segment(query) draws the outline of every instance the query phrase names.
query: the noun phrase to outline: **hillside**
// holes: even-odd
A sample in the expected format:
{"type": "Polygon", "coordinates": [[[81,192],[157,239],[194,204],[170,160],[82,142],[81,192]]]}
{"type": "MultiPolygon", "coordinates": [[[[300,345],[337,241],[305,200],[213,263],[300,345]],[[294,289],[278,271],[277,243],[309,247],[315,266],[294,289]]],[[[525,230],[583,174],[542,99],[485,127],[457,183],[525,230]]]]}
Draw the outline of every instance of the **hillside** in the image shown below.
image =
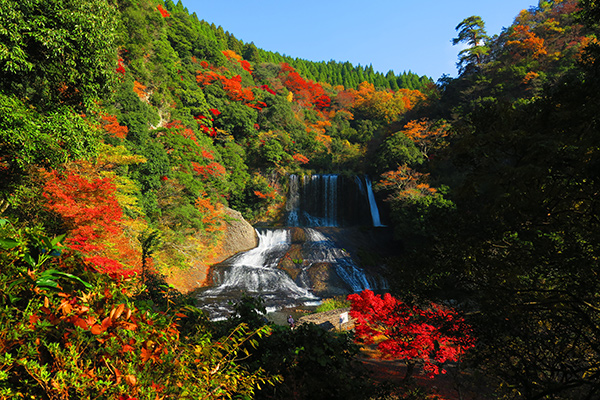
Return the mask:
{"type": "MultiPolygon", "coordinates": [[[[258,299],[240,299],[237,317],[221,325],[208,322],[191,299],[165,284],[164,276],[180,278],[193,269],[204,275],[208,266],[254,244],[250,224],[281,225],[290,174],[338,173],[346,175],[369,174],[402,249],[400,256],[363,254],[364,259],[383,263],[390,276],[390,291],[412,304],[428,305],[431,301],[461,310],[479,340],[464,365],[492,382],[499,398],[550,399],[594,398],[600,389],[598,339],[598,263],[600,223],[598,213],[600,47],[597,40],[600,8],[593,0],[554,0],[522,11],[499,36],[488,37],[482,19],[472,15],[457,25],[460,77],[434,82],[412,73],[377,73],[373,68],[335,62],[311,62],[258,49],[169,0],[35,0],[0,4],[0,327],[0,351],[0,397],[83,398],[228,397],[275,398],[296,395],[304,399],[312,386],[322,388],[321,397],[368,398],[377,394],[359,379],[352,360],[356,350],[346,336],[328,336],[310,326],[294,331],[261,327],[258,299]],[[304,375],[312,361],[314,375],[304,375]]],[[[184,292],[195,284],[171,279],[184,292]]]]}

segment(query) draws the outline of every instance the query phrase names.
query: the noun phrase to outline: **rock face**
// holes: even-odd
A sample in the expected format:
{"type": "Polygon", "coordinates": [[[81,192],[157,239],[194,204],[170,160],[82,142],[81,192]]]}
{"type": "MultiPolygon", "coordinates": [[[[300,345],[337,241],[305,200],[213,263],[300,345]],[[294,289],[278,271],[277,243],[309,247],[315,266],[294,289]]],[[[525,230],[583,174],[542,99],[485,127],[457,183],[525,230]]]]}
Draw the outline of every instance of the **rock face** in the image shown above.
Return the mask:
{"type": "Polygon", "coordinates": [[[244,219],[241,213],[230,208],[226,208],[227,220],[227,227],[225,233],[225,237],[222,243],[220,250],[216,259],[212,260],[212,263],[216,263],[221,262],[239,252],[250,250],[258,245],[258,239],[254,227],[244,219]]]}
{"type": "Polygon", "coordinates": [[[208,260],[204,259],[198,261],[185,270],[170,271],[166,281],[182,293],[188,293],[200,287],[207,285],[207,279],[209,270],[211,265],[216,264],[238,253],[252,249],[258,245],[258,239],[254,227],[248,222],[243,217],[239,212],[229,208],[225,208],[226,216],[226,227],[220,244],[214,249],[212,257],[208,260]]]}
{"type": "MultiPolygon", "coordinates": [[[[307,228],[292,227],[290,231],[292,244],[286,254],[280,261],[278,267],[283,270],[300,286],[306,287],[316,296],[323,298],[345,295],[353,292],[352,287],[339,276],[336,268],[337,258],[343,256],[342,250],[337,248],[334,243],[321,240],[314,241],[314,234],[307,233],[307,228]]],[[[316,231],[314,227],[308,230],[316,231]]]]}

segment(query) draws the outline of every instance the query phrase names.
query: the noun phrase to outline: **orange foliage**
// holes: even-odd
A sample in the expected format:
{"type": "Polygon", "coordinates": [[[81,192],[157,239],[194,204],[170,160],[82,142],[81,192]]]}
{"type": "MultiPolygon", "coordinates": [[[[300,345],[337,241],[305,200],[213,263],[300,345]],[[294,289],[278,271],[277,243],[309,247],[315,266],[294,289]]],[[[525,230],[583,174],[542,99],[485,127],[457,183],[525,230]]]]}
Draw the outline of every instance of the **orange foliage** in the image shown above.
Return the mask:
{"type": "Polygon", "coordinates": [[[356,91],[347,91],[355,96],[354,107],[360,110],[371,118],[381,119],[388,123],[390,123],[398,119],[400,115],[413,108],[418,101],[426,99],[424,94],[417,90],[401,89],[395,92],[389,91],[377,91],[372,83],[362,82],[356,91]]]}
{"type": "Polygon", "coordinates": [[[242,57],[232,50],[225,50],[222,52],[228,60],[234,59],[235,60],[241,65],[243,69],[250,73],[252,72],[252,68],[251,64],[247,61],[242,59],[242,57]]]}
{"type": "Polygon", "coordinates": [[[266,194],[263,193],[257,190],[256,190],[252,193],[258,197],[262,199],[268,199],[266,198],[273,199],[277,196],[276,195],[274,191],[273,191],[266,194]]]}
{"type": "Polygon", "coordinates": [[[232,58],[238,61],[242,61],[242,57],[232,50],[225,50],[221,52],[223,53],[223,55],[229,60],[233,59],[232,58]]]}
{"type": "Polygon", "coordinates": [[[508,38],[512,39],[506,42],[506,46],[513,46],[517,51],[526,55],[530,55],[534,58],[538,58],[543,55],[548,54],[544,44],[544,39],[537,36],[531,31],[529,26],[523,25],[516,25],[508,38]]]}
{"type": "Polygon", "coordinates": [[[395,97],[400,97],[404,104],[406,109],[409,110],[413,108],[419,101],[427,99],[423,93],[418,90],[404,89],[400,89],[395,93],[395,97]]]}
{"type": "Polygon", "coordinates": [[[213,204],[210,198],[206,194],[197,198],[195,204],[197,208],[202,215],[202,220],[205,230],[209,232],[220,231],[225,230],[224,213],[224,206],[220,203],[213,204]]]}
{"type": "Polygon", "coordinates": [[[108,133],[112,136],[117,138],[124,139],[128,132],[128,127],[119,124],[115,115],[104,114],[100,116],[103,121],[102,126],[105,130],[108,133]]]}
{"type": "MultiPolygon", "coordinates": [[[[255,100],[255,95],[251,88],[244,88],[242,85],[242,77],[239,75],[229,78],[214,71],[198,71],[196,78],[197,82],[204,86],[212,84],[219,81],[230,99],[233,101],[240,101],[247,105],[257,108],[262,108],[262,107],[249,103],[255,100]]],[[[267,104],[261,103],[265,106],[267,104]]]]}
{"type": "Polygon", "coordinates": [[[146,91],[147,87],[141,83],[136,80],[137,81],[134,81],[133,91],[137,94],[140,99],[145,99],[147,95],[146,91]]]}
{"type": "Polygon", "coordinates": [[[43,196],[46,200],[46,208],[59,214],[70,231],[70,236],[65,242],[68,248],[84,255],[85,261],[93,265],[99,272],[112,274],[125,275],[137,273],[141,256],[139,250],[132,247],[131,242],[124,236],[123,227],[123,213],[116,196],[117,189],[111,178],[106,177],[102,178],[94,170],[91,164],[79,163],[80,171],[68,170],[63,173],[42,170],[41,172],[46,181],[43,190],[43,196]],[[125,267],[122,262],[126,263],[130,267],[125,267]]]}
{"type": "Polygon", "coordinates": [[[305,156],[301,154],[297,153],[292,156],[294,160],[295,160],[300,164],[307,164],[309,161],[309,159],[305,156]]]}
{"type": "Polygon", "coordinates": [[[527,73],[522,82],[525,84],[527,84],[531,81],[538,77],[539,77],[539,73],[538,73],[531,71],[527,73]]]}
{"type": "Polygon", "coordinates": [[[172,133],[179,135],[192,140],[197,143],[197,138],[193,130],[181,124],[181,120],[177,120],[169,122],[165,126],[166,128],[171,130],[172,133]]]}
{"type": "Polygon", "coordinates": [[[315,140],[321,143],[326,147],[328,148],[331,146],[332,140],[331,136],[323,134],[318,134],[315,138],[315,140]]]}
{"type": "Polygon", "coordinates": [[[597,39],[592,37],[584,37],[580,42],[580,48],[576,56],[578,62],[587,63],[591,62],[587,56],[586,58],[586,54],[589,49],[589,47],[587,46],[594,45],[598,45],[598,42],[599,43],[597,39]]]}
{"type": "Polygon", "coordinates": [[[329,121],[325,121],[321,120],[317,121],[313,124],[306,124],[313,130],[319,134],[325,134],[326,130],[326,127],[329,127],[333,124],[329,121]]]}
{"type": "Polygon", "coordinates": [[[407,123],[401,132],[415,143],[419,148],[425,157],[427,157],[431,149],[441,144],[442,139],[448,135],[449,126],[444,123],[436,126],[426,118],[418,120],[413,120],[407,123]]]}
{"type": "Polygon", "coordinates": [[[214,156],[211,152],[204,149],[202,151],[202,156],[205,158],[212,160],[214,160],[214,156]]]}
{"type": "Polygon", "coordinates": [[[170,16],[170,13],[162,7],[163,6],[159,4],[157,7],[158,11],[161,13],[162,17],[164,17],[165,18],[170,16]]]}
{"type": "Polygon", "coordinates": [[[405,199],[413,197],[423,197],[436,193],[436,189],[431,187],[425,182],[429,175],[418,172],[405,165],[401,165],[396,171],[389,171],[381,175],[382,179],[378,182],[378,186],[383,189],[394,191],[390,198],[397,200],[405,199]]]}
{"type": "Polygon", "coordinates": [[[287,63],[282,63],[279,77],[285,87],[294,94],[294,99],[301,105],[307,107],[313,106],[319,110],[323,110],[331,105],[331,99],[325,92],[322,86],[312,81],[307,81],[303,78],[287,63]]]}
{"type": "Polygon", "coordinates": [[[192,162],[192,166],[196,174],[200,175],[204,179],[215,178],[213,177],[220,178],[226,175],[226,169],[222,165],[218,163],[213,161],[207,165],[201,165],[195,162],[192,162]]]}

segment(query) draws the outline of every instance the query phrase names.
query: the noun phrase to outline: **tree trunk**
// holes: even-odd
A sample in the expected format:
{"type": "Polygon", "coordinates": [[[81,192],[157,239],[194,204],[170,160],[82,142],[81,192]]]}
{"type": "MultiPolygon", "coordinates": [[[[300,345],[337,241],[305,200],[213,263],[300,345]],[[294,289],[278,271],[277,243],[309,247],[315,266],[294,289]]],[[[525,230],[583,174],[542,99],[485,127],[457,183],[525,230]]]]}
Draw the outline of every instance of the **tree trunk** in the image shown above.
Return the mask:
{"type": "Polygon", "coordinates": [[[411,361],[410,361],[408,362],[407,363],[407,368],[404,380],[408,380],[412,375],[414,371],[415,363],[411,361]]]}

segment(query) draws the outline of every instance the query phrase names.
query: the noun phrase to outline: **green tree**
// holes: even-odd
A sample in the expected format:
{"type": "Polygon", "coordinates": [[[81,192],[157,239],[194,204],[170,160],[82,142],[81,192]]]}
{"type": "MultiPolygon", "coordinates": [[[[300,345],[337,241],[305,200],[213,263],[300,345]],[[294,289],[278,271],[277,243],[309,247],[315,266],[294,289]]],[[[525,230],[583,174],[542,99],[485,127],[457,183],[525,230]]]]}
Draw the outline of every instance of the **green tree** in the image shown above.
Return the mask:
{"type": "Polygon", "coordinates": [[[480,16],[471,16],[460,22],[455,28],[458,32],[458,37],[452,39],[453,46],[462,43],[467,44],[467,48],[459,52],[459,61],[457,65],[461,73],[472,67],[478,67],[482,62],[485,56],[490,51],[487,42],[490,39],[485,30],[485,25],[480,16]]]}
{"type": "Polygon", "coordinates": [[[82,111],[82,106],[91,104],[91,100],[110,95],[113,83],[117,77],[117,56],[115,42],[118,24],[118,14],[113,6],[106,0],[65,0],[47,1],[43,0],[19,1],[1,0],[0,5],[0,75],[0,88],[6,93],[14,94],[40,107],[51,108],[61,104],[69,104],[82,111]]]}

